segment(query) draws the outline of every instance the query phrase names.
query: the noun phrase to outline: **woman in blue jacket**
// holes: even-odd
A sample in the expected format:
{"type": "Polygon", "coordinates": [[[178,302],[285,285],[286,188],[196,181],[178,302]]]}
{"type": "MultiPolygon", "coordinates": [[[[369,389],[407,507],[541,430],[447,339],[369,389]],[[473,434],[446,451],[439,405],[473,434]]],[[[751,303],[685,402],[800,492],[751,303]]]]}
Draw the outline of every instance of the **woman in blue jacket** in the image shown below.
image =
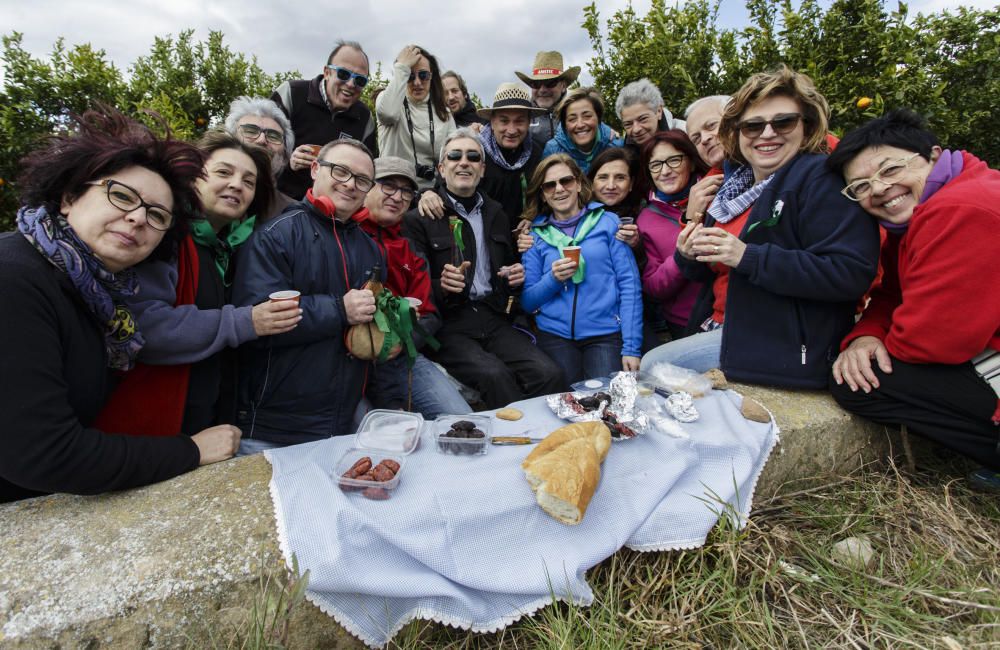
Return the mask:
{"type": "Polygon", "coordinates": [[[637,370],[641,353],[642,333],[641,283],[635,259],[629,247],[615,236],[620,226],[618,217],[598,203],[590,203],[591,187],[579,168],[567,154],[553,154],[539,164],[529,185],[524,218],[532,222],[531,229],[534,245],[524,253],[525,287],[521,300],[525,310],[534,313],[539,330],[538,345],[561,366],[568,381],[604,376],[619,370],[637,370]],[[579,247],[579,264],[564,252],[566,247],[579,247]]]}

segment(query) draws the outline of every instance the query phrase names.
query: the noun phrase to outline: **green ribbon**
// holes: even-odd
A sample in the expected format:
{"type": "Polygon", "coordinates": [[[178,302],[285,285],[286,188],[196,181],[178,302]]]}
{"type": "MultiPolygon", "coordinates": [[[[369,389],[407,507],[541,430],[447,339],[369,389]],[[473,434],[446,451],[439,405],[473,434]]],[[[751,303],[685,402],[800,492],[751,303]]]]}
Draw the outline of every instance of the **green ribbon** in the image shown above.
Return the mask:
{"type": "MultiPolygon", "coordinates": [[[[604,213],[604,208],[597,208],[586,215],[576,231],[575,235],[571,238],[558,228],[551,224],[531,228],[544,241],[558,250],[561,257],[565,257],[563,250],[564,246],[577,245],[586,238],[589,233],[596,225],[604,213]]],[[[584,277],[586,264],[581,250],[579,264],[571,279],[576,284],[582,283],[584,277]]]]}
{"type": "Polygon", "coordinates": [[[462,233],[462,220],[456,217],[451,217],[449,221],[454,239],[455,244],[459,251],[464,255],[465,248],[462,233]]]}
{"type": "Polygon", "coordinates": [[[379,330],[384,333],[384,341],[378,355],[378,362],[385,362],[392,349],[399,345],[404,347],[407,357],[407,365],[412,368],[417,355],[417,350],[413,339],[415,332],[423,336],[428,345],[437,350],[440,346],[439,342],[422,328],[417,321],[417,312],[405,298],[396,297],[389,290],[384,290],[376,296],[376,311],[374,317],[374,321],[379,330]]]}
{"type": "Polygon", "coordinates": [[[226,276],[233,252],[245,242],[253,232],[256,217],[251,217],[241,222],[230,224],[217,234],[206,219],[197,219],[191,220],[189,225],[193,240],[197,244],[207,248],[212,252],[215,263],[225,286],[229,286],[226,276]]]}
{"type": "Polygon", "coordinates": [[[779,200],[773,205],[772,215],[766,220],[755,223],[750,225],[746,232],[748,234],[759,226],[770,227],[777,225],[780,219],[784,204],[783,200],[779,200]]]}

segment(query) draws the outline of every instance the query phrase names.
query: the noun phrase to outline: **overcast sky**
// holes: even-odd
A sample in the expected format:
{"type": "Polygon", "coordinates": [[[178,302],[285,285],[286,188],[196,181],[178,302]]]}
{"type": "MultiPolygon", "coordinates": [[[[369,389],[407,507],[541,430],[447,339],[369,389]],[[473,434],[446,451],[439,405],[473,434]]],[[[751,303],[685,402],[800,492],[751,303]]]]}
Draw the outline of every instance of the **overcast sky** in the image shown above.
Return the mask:
{"type": "MultiPolygon", "coordinates": [[[[283,2],[234,0],[0,0],[0,29],[4,35],[16,31],[24,33],[23,46],[35,56],[47,56],[59,35],[64,37],[68,45],[87,43],[102,50],[123,71],[139,56],[148,54],[155,36],[174,35],[186,28],[194,28],[196,40],[204,40],[212,29],[224,32],[226,44],[235,51],[256,55],[259,65],[270,74],[297,69],[307,77],[318,75],[335,39],[344,38],[362,42],[374,66],[377,60],[383,62],[383,75],[389,76],[392,61],[404,44],[417,43],[438,57],[443,68],[454,68],[465,77],[471,89],[489,104],[498,83],[517,80],[513,70],[529,71],[536,50],[560,50],[568,65],[582,66],[581,82],[589,80],[586,64],[593,52],[582,26],[584,0],[518,0],[445,2],[441,0],[368,0],[287,0],[283,2]]],[[[996,0],[911,0],[910,15],[963,5],[994,7],[996,0]]],[[[723,0],[719,23],[721,27],[744,27],[748,19],[742,0],[723,0]]],[[[603,24],[617,10],[629,5],[627,0],[597,0],[603,24]]],[[[648,11],[650,0],[637,0],[631,4],[641,17],[648,11]]]]}

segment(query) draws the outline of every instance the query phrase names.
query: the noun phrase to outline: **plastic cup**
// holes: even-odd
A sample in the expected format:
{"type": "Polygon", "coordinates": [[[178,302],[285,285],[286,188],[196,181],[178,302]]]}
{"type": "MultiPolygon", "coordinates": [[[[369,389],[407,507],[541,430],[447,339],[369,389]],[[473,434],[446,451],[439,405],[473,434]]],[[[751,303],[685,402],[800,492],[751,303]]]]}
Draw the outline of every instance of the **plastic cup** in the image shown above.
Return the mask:
{"type": "Polygon", "coordinates": [[[414,297],[405,297],[405,298],[413,309],[418,309],[422,304],[422,300],[414,297]]]}
{"type": "Polygon", "coordinates": [[[572,260],[578,265],[579,265],[581,246],[567,246],[563,248],[563,256],[572,260]]]}
{"type": "Polygon", "coordinates": [[[274,302],[281,301],[294,301],[297,306],[300,300],[300,292],[295,290],[284,290],[271,293],[269,296],[270,301],[274,302]]]}

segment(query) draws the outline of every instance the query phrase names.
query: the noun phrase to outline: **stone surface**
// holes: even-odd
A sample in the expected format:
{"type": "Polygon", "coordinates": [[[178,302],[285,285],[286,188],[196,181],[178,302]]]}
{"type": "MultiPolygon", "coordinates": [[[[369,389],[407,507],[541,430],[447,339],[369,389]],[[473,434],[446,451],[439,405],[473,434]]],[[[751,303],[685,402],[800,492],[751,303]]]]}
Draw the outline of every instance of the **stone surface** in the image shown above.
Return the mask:
{"type": "MultiPolygon", "coordinates": [[[[53,496],[0,506],[0,648],[129,648],[226,647],[234,629],[246,620],[264,590],[259,585],[282,578],[286,569],[277,547],[273,511],[268,488],[270,465],[259,455],[210,466],[158,485],[99,497],[53,496]]],[[[816,482],[827,481],[884,455],[888,439],[882,427],[859,421],[840,410],[825,392],[791,392],[733,384],[734,389],[751,396],[773,412],[781,429],[781,442],[772,455],[757,488],[757,501],[816,482]]],[[[309,602],[294,613],[288,630],[292,648],[359,648],[363,646],[309,602]]]]}
{"type": "Polygon", "coordinates": [[[867,537],[848,537],[834,544],[831,550],[831,558],[835,561],[859,571],[864,571],[871,568],[875,559],[875,550],[867,537]]]}

